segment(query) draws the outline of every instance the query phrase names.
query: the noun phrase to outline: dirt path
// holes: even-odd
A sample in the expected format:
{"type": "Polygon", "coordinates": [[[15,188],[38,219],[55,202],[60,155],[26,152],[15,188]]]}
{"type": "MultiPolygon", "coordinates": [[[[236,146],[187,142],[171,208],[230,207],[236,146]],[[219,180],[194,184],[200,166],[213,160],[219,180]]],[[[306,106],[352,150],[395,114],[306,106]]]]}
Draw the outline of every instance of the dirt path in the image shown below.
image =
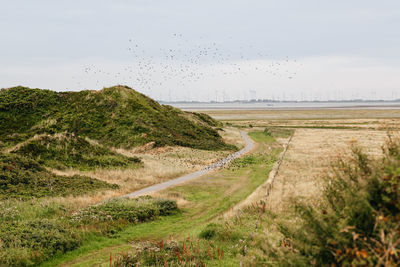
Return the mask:
{"type": "Polygon", "coordinates": [[[195,179],[221,167],[233,160],[249,152],[254,148],[254,144],[245,131],[241,131],[241,135],[245,143],[245,147],[240,150],[217,162],[208,166],[205,168],[196,172],[185,175],[172,180],[167,181],[162,183],[147,187],[142,189],[125,195],[120,197],[126,197],[130,198],[145,195],[159,191],[175,185],[177,185],[187,181],[195,179]]]}

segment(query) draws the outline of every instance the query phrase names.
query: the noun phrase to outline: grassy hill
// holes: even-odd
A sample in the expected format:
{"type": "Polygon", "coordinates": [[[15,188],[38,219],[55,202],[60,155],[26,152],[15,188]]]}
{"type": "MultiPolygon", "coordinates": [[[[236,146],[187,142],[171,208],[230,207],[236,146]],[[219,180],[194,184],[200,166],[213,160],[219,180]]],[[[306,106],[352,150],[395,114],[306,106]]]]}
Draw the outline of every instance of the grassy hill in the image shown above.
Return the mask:
{"type": "Polygon", "coordinates": [[[162,105],[126,86],[117,86],[97,91],[64,92],[58,93],[50,90],[32,89],[24,87],[17,87],[0,90],[0,139],[5,147],[9,147],[31,138],[36,134],[72,133],[78,136],[94,139],[107,146],[130,148],[152,142],[157,146],[170,145],[176,145],[209,150],[226,149],[232,149],[232,147],[224,143],[217,131],[212,129],[219,124],[209,116],[202,114],[184,112],[170,106],[162,105]]]}
{"type": "Polygon", "coordinates": [[[95,179],[80,176],[62,177],[53,174],[45,168],[91,170],[98,168],[137,168],[142,166],[140,158],[130,157],[116,153],[113,147],[131,148],[153,142],[155,146],[176,145],[209,150],[230,149],[235,148],[224,143],[215,128],[221,125],[206,114],[184,112],[169,106],[162,105],[130,88],[123,86],[116,86],[98,91],[64,92],[59,93],[54,91],[21,87],[2,89],[0,93],[0,190],[6,198],[18,198],[63,195],[71,193],[73,188],[77,189],[75,193],[79,194],[98,189],[114,188],[113,186],[95,179]]]}

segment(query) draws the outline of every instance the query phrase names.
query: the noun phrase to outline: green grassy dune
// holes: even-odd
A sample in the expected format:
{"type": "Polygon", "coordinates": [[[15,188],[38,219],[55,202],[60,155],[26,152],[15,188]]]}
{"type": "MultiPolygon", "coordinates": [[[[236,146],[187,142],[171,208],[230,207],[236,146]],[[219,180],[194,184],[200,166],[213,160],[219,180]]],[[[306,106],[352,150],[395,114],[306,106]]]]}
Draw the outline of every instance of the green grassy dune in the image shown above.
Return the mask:
{"type": "Polygon", "coordinates": [[[11,151],[11,153],[25,156],[34,159],[45,166],[58,169],[73,168],[84,170],[89,170],[101,167],[135,168],[139,166],[141,161],[138,157],[128,157],[117,153],[101,145],[90,142],[84,138],[70,134],[64,134],[44,135],[38,136],[25,142],[11,151]]]}
{"type": "Polygon", "coordinates": [[[38,198],[48,196],[55,196],[78,195],[88,192],[109,189],[118,188],[118,186],[109,184],[99,180],[79,175],[69,176],[60,176],[52,173],[46,169],[36,161],[26,157],[18,155],[0,153],[0,200],[15,198],[20,199],[38,198]]]}
{"type": "Polygon", "coordinates": [[[46,133],[50,134],[67,132],[84,137],[88,137],[108,146],[129,148],[152,142],[157,146],[170,145],[176,145],[209,150],[222,149],[232,149],[232,147],[224,143],[217,131],[212,128],[220,124],[205,114],[189,113],[181,111],[170,106],[162,105],[148,97],[126,86],[116,86],[98,91],[62,92],[58,93],[50,90],[32,89],[24,87],[17,87],[0,90],[0,139],[4,146],[12,146],[36,135],[46,133]]]}

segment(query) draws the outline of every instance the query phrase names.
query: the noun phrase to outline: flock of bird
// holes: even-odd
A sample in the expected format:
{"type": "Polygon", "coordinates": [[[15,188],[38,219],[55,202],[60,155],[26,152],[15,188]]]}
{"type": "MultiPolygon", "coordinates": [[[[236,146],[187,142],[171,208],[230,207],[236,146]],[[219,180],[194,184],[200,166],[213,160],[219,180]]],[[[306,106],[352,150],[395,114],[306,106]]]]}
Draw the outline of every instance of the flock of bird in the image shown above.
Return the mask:
{"type": "Polygon", "coordinates": [[[277,60],[272,60],[267,53],[255,52],[253,46],[240,46],[234,49],[225,49],[215,42],[207,43],[203,40],[195,44],[181,34],[172,34],[172,41],[160,48],[155,48],[155,44],[144,45],[132,38],[128,39],[127,58],[131,63],[120,67],[117,71],[94,65],[84,66],[84,74],[90,76],[91,80],[95,80],[97,86],[104,86],[104,80],[118,84],[125,84],[148,94],[153,90],[165,92],[157,98],[163,97],[166,101],[171,100],[171,89],[183,88],[190,89],[195,83],[206,82],[211,79],[230,79],[234,77],[244,77],[256,72],[274,77],[286,79],[293,79],[297,73],[289,69],[289,65],[301,66],[300,63],[287,57],[277,60]],[[226,50],[236,50],[230,53],[226,50]]]}

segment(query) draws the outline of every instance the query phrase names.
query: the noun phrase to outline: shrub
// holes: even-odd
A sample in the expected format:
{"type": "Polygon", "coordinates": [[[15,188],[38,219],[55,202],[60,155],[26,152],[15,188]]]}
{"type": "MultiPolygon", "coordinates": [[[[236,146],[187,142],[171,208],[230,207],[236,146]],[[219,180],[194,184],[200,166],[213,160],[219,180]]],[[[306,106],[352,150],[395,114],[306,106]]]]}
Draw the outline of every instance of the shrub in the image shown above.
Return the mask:
{"type": "Polygon", "coordinates": [[[28,266],[35,265],[57,254],[61,254],[74,249],[80,245],[81,240],[80,236],[66,225],[54,220],[44,219],[32,219],[34,220],[16,221],[3,221],[0,230],[0,242],[1,246],[0,255],[0,265],[3,264],[10,266],[28,266]]]}
{"type": "MultiPolygon", "coordinates": [[[[389,266],[399,265],[400,259],[400,219],[399,215],[400,205],[399,197],[400,169],[400,139],[390,136],[383,150],[383,158],[379,161],[370,160],[359,148],[353,148],[353,153],[350,159],[340,159],[333,168],[333,175],[326,178],[324,189],[323,202],[317,208],[305,203],[299,202],[295,205],[299,221],[299,226],[281,225],[281,231],[293,246],[294,251],[299,251],[293,257],[302,257],[307,259],[309,263],[320,265],[357,265],[364,266],[368,265],[389,266]]],[[[285,261],[290,259],[281,259],[285,261]]]]}
{"type": "Polygon", "coordinates": [[[263,132],[266,136],[276,137],[280,137],[285,138],[290,137],[293,133],[293,129],[289,129],[280,127],[266,127],[263,132]]]}
{"type": "Polygon", "coordinates": [[[178,210],[177,205],[175,201],[164,199],[145,197],[134,199],[119,199],[111,200],[99,205],[91,206],[72,215],[71,220],[77,222],[87,224],[92,224],[98,222],[122,220],[132,223],[136,223],[148,221],[160,216],[168,215],[178,210]]]}
{"type": "Polygon", "coordinates": [[[241,234],[232,229],[229,229],[220,224],[211,223],[206,226],[206,228],[201,231],[199,235],[199,238],[209,240],[213,239],[221,241],[231,241],[233,242],[238,240],[241,238],[241,234]]]}
{"type": "Polygon", "coordinates": [[[265,128],[264,130],[264,134],[268,136],[272,136],[272,133],[270,129],[269,128],[265,128]]]}
{"type": "Polygon", "coordinates": [[[262,154],[258,155],[250,155],[235,159],[230,162],[228,166],[228,169],[232,170],[236,171],[235,170],[247,167],[252,165],[258,163],[265,158],[264,155],[260,155],[262,154]],[[261,158],[262,156],[262,160],[261,158]]]}
{"type": "Polygon", "coordinates": [[[214,228],[207,227],[207,228],[201,231],[199,235],[200,238],[209,240],[213,238],[216,234],[216,229],[214,228]]]}

